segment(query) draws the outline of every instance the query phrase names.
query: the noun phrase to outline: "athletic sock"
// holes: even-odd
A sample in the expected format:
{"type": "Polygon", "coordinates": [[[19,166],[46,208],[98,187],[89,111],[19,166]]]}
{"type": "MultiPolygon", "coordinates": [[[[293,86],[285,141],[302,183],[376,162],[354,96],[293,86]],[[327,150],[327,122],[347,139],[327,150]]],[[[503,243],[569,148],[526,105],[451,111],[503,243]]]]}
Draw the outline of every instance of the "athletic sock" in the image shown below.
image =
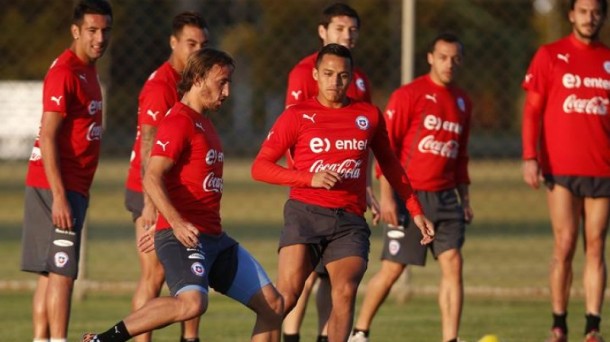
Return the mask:
{"type": "Polygon", "coordinates": [[[328,342],[328,336],[322,335],[318,335],[317,340],[317,342],[328,342]]]}
{"type": "Polygon", "coordinates": [[[567,312],[560,314],[553,313],[553,325],[552,327],[553,329],[557,328],[563,331],[563,332],[566,336],[568,332],[567,323],[567,312]]]}
{"type": "Polygon", "coordinates": [[[105,332],[98,335],[98,339],[102,342],[124,342],[128,340],[132,337],[128,332],[123,321],[120,321],[114,326],[105,332]]]}
{"type": "Polygon", "coordinates": [[[458,342],[458,339],[456,338],[454,338],[447,341],[448,342],[458,342]]]}
{"type": "Polygon", "coordinates": [[[354,328],[352,334],[353,335],[354,335],[359,332],[362,333],[367,339],[369,336],[369,332],[371,331],[367,330],[363,330],[356,328],[354,328]]]}
{"type": "Polygon", "coordinates": [[[47,338],[35,338],[34,337],[33,342],[49,342],[49,339],[47,338]]]}
{"type": "Polygon", "coordinates": [[[283,341],[286,342],[299,342],[300,340],[300,334],[296,333],[298,334],[283,334],[283,341]]]}
{"type": "Polygon", "coordinates": [[[51,342],[67,342],[67,339],[65,338],[52,338],[48,341],[51,342]]]}
{"type": "Polygon", "coordinates": [[[200,342],[200,341],[198,337],[192,338],[187,338],[181,337],[180,342],[200,342]]]}
{"type": "Polygon", "coordinates": [[[592,331],[600,331],[600,325],[601,317],[597,315],[590,314],[586,314],[585,316],[586,320],[585,335],[591,332],[592,331]]]}

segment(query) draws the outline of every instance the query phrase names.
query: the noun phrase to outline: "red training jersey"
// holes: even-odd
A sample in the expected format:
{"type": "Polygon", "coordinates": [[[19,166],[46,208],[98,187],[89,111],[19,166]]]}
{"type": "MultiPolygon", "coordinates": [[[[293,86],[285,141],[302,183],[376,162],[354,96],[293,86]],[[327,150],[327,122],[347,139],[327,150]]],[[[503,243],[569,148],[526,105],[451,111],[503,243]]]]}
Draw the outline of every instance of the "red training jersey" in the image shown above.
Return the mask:
{"type": "MultiPolygon", "coordinates": [[[[317,52],[304,58],[293,68],[289,74],[287,91],[285,104],[286,108],[290,106],[314,97],[318,94],[318,86],[312,75],[318,53],[317,52]]],[[[347,90],[346,95],[351,98],[360,101],[371,102],[370,83],[363,71],[358,68],[354,68],[352,80],[347,90]]]]}
{"type": "Polygon", "coordinates": [[[536,53],[527,72],[523,85],[524,90],[541,95],[544,100],[541,116],[524,116],[523,141],[523,158],[528,159],[538,157],[543,174],[578,176],[610,177],[610,116],[608,112],[610,101],[610,49],[601,43],[595,42],[588,45],[577,40],[573,34],[551,44],[543,45],[536,53]],[[536,153],[539,144],[540,154],[536,153]]]}
{"type": "Polygon", "coordinates": [[[459,184],[469,184],[467,144],[469,137],[472,104],[468,96],[459,88],[452,86],[444,87],[434,83],[428,74],[418,78],[409,84],[402,86],[392,93],[386,108],[385,117],[389,138],[392,147],[406,171],[412,186],[415,190],[430,191],[438,191],[454,188],[459,184]]]}
{"type": "MultiPolygon", "coordinates": [[[[61,113],[63,120],[57,138],[60,171],[63,184],[65,189],[83,194],[88,197],[91,184],[98,164],[100,151],[100,142],[102,135],[102,94],[95,66],[84,63],[70,49],[66,49],[52,64],[44,80],[43,87],[43,112],[54,112],[61,113]]],[[[41,154],[39,137],[37,137],[30,157],[26,179],[26,186],[51,189],[45,173],[41,154]]]]}
{"type": "MultiPolygon", "coordinates": [[[[154,145],[151,152],[151,156],[162,156],[174,160],[174,166],[165,174],[164,181],[170,201],[184,219],[196,226],[200,232],[211,235],[221,234],[220,204],[223,188],[223,168],[224,156],[220,139],[213,124],[207,117],[196,112],[181,102],[177,102],[159,125],[154,145]]],[[[171,228],[165,217],[159,212],[156,227],[160,230],[171,228]]]]}
{"type": "Polygon", "coordinates": [[[366,181],[370,147],[375,155],[392,185],[407,203],[407,207],[414,216],[422,213],[420,205],[413,193],[408,180],[398,160],[390,148],[387,133],[382,115],[376,107],[366,102],[351,101],[347,106],[336,109],[326,107],[320,104],[315,97],[299,104],[289,107],[278,117],[252,166],[252,174],[255,179],[270,183],[291,186],[289,198],[328,208],[340,208],[362,216],[366,209],[366,181]],[[314,173],[329,170],[337,172],[343,177],[331,190],[310,187],[314,173]],[[284,168],[276,163],[288,149],[295,163],[291,169],[284,168]]]}
{"type": "Polygon", "coordinates": [[[165,62],[149,76],[142,89],[139,96],[138,117],[138,122],[135,141],[132,149],[126,187],[130,190],[138,192],[142,192],[141,163],[141,129],[142,125],[148,125],[157,127],[170,108],[178,101],[178,95],[177,86],[182,76],[173,68],[169,62],[165,62]]]}

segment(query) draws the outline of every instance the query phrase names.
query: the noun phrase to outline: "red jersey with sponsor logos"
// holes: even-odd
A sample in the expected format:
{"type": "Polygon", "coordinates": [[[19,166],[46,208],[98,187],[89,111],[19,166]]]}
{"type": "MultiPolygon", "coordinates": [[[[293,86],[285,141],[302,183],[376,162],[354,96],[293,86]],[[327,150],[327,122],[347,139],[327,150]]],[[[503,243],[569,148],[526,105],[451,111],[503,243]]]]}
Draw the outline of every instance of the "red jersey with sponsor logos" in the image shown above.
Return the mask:
{"type": "MultiPolygon", "coordinates": [[[[170,201],[184,219],[196,226],[201,233],[216,235],[221,234],[220,204],[223,188],[223,168],[224,156],[220,139],[213,124],[207,117],[196,112],[181,102],[177,102],[159,125],[154,144],[150,156],[162,156],[174,160],[174,166],[165,174],[164,181],[170,201]]],[[[157,230],[170,229],[170,225],[160,212],[156,224],[157,230]]]]}
{"type": "Polygon", "coordinates": [[[467,144],[469,137],[472,102],[462,90],[454,86],[444,87],[434,83],[428,75],[424,75],[393,92],[386,107],[385,118],[391,145],[406,171],[412,186],[415,190],[430,191],[437,191],[454,188],[459,184],[469,184],[467,144]]]}
{"type": "Polygon", "coordinates": [[[147,125],[157,127],[162,119],[170,108],[178,101],[178,95],[177,86],[182,76],[173,68],[169,62],[165,62],[155,71],[151,74],[142,89],[139,96],[138,121],[136,136],[131,155],[126,187],[133,191],[142,192],[141,163],[141,125],[147,125]]]}
{"type": "MultiPolygon", "coordinates": [[[[315,63],[318,53],[314,53],[300,61],[290,72],[288,80],[288,85],[285,105],[288,107],[297,103],[310,99],[318,94],[318,87],[317,83],[313,77],[312,72],[315,67],[315,63]]],[[[346,96],[359,101],[371,102],[370,84],[368,79],[362,70],[354,67],[353,78],[347,90],[346,96]]]]}
{"type": "Polygon", "coordinates": [[[540,94],[545,100],[542,117],[527,117],[523,120],[542,120],[541,132],[524,133],[524,158],[533,158],[538,156],[543,174],[582,176],[610,177],[610,116],[608,112],[610,103],[610,49],[600,43],[585,44],[577,40],[573,34],[558,41],[541,47],[534,56],[523,83],[524,89],[540,94]],[[540,155],[535,152],[539,143],[540,155]]]}
{"type": "MultiPolygon", "coordinates": [[[[43,89],[43,112],[56,112],[62,114],[63,120],[58,134],[57,141],[61,176],[65,189],[77,192],[87,196],[98,164],[100,149],[100,141],[102,134],[102,95],[95,67],[80,60],[71,50],[67,49],[52,64],[44,80],[43,89]]],[[[26,185],[39,188],[50,188],[44,169],[40,148],[40,143],[37,137],[30,157],[26,181],[26,185]]]]}
{"type": "Polygon", "coordinates": [[[377,108],[369,103],[352,101],[347,106],[336,109],[326,107],[320,104],[315,97],[288,108],[277,119],[252,166],[252,174],[255,179],[271,183],[291,186],[290,198],[327,208],[341,208],[361,216],[366,211],[366,198],[365,193],[369,151],[371,149],[382,166],[390,182],[401,196],[406,199],[409,211],[414,215],[421,214],[421,208],[412,191],[407,177],[390,147],[383,117],[377,108]],[[330,169],[338,173],[343,177],[332,189],[312,188],[311,181],[314,173],[330,169]],[[286,150],[290,151],[294,161],[293,167],[288,169],[276,164],[286,150]]]}

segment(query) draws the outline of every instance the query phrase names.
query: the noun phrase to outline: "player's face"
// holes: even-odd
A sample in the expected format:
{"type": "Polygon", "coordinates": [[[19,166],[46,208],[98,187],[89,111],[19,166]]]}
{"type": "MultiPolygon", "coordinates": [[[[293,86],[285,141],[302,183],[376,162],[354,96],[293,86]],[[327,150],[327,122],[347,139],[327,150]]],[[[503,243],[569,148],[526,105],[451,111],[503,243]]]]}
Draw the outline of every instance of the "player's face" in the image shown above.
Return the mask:
{"type": "Polygon", "coordinates": [[[208,72],[205,78],[199,82],[199,93],[204,109],[213,111],[218,110],[224,101],[229,96],[231,79],[233,71],[233,67],[227,66],[214,65],[208,72]]]}
{"type": "Polygon", "coordinates": [[[322,25],[319,26],[319,35],[323,42],[323,45],[334,43],[345,46],[350,49],[355,47],[359,34],[358,22],[357,22],[356,18],[345,16],[338,16],[332,18],[330,22],[326,28],[322,25]]]}
{"type": "Polygon", "coordinates": [[[600,30],[605,19],[605,15],[602,11],[601,6],[598,0],[577,0],[574,5],[574,9],[569,12],[569,19],[573,26],[573,31],[578,39],[587,42],[597,39],[600,30]]]}
{"type": "Polygon", "coordinates": [[[172,53],[176,58],[174,67],[182,71],[186,65],[189,55],[207,46],[208,42],[208,32],[198,27],[190,25],[187,25],[183,27],[181,32],[176,36],[172,35],[170,38],[170,45],[172,49],[172,53]]]}
{"type": "Polygon", "coordinates": [[[322,104],[328,107],[341,107],[344,101],[347,89],[352,77],[350,62],[347,58],[342,57],[331,54],[325,54],[322,58],[318,67],[313,70],[313,76],[318,85],[318,101],[322,104]]]}
{"type": "Polygon", "coordinates": [[[430,76],[435,83],[446,86],[453,81],[457,70],[462,62],[462,50],[460,44],[438,40],[435,45],[433,52],[428,53],[428,62],[431,67],[430,72],[430,76]]]}
{"type": "Polygon", "coordinates": [[[75,40],[73,44],[76,55],[82,60],[89,63],[93,63],[103,55],[110,41],[110,37],[112,21],[111,16],[96,14],[85,14],[81,26],[73,25],[72,24],[71,31],[75,40]]]}

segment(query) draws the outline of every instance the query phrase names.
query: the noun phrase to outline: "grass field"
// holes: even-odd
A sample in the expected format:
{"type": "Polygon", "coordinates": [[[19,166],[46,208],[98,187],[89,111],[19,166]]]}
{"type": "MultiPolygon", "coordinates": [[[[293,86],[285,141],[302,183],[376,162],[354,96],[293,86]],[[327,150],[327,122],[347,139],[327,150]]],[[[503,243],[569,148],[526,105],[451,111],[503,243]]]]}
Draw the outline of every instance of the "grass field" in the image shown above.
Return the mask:
{"type": "MultiPolygon", "coordinates": [[[[521,182],[519,163],[514,161],[480,161],[471,164],[472,198],[476,221],[467,228],[467,241],[464,248],[466,296],[461,336],[471,342],[488,333],[495,333],[503,341],[542,341],[551,321],[546,287],[549,256],[552,243],[548,226],[544,193],[531,191],[521,182]]],[[[88,218],[88,246],[86,279],[102,287],[88,290],[86,300],[75,303],[70,333],[73,341],[85,329],[99,330],[112,324],[128,312],[131,291],[139,273],[129,213],[123,207],[123,186],[127,164],[123,161],[103,160],[95,179],[88,218]]],[[[277,258],[276,249],[282,219],[281,214],[287,192],[284,188],[254,183],[249,176],[249,162],[229,160],[226,164],[222,215],[224,227],[258,258],[271,276],[275,279],[277,258]]],[[[20,227],[22,218],[24,163],[4,162],[0,164],[0,303],[0,328],[2,341],[25,341],[30,339],[30,285],[34,276],[19,271],[20,227]]],[[[401,340],[406,341],[440,341],[438,310],[434,294],[438,280],[438,267],[430,260],[430,266],[411,270],[412,297],[404,306],[391,299],[381,310],[372,327],[375,341],[401,340]]],[[[205,341],[245,341],[253,319],[251,313],[221,296],[213,296],[201,330],[205,341]]],[[[575,272],[574,293],[570,309],[571,338],[579,340],[583,328],[582,281],[582,249],[579,245],[574,267],[575,272]]],[[[373,226],[371,260],[364,284],[377,269],[381,235],[373,226]]],[[[314,341],[315,310],[309,310],[302,333],[303,341],[314,341]]],[[[176,341],[177,327],[169,327],[157,333],[156,341],[176,341]]],[[[610,336],[608,323],[601,325],[606,336],[610,336]]]]}

